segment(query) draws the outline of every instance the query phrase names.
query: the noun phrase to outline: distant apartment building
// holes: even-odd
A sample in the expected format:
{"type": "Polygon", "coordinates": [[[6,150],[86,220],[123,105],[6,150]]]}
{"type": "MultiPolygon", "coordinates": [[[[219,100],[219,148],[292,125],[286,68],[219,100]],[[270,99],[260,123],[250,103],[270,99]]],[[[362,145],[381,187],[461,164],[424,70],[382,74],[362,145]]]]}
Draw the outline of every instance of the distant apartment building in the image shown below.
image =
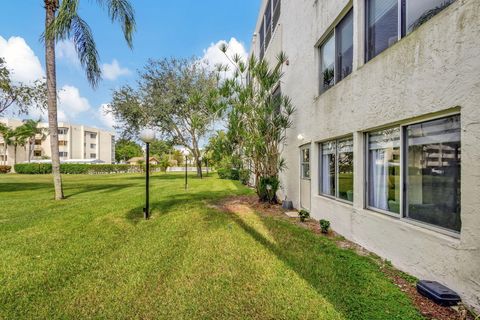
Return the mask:
{"type": "MultiPolygon", "coordinates": [[[[115,161],[115,147],[114,134],[110,132],[87,126],[58,122],[59,153],[61,161],[72,160],[84,160],[95,159],[109,164],[115,161]]],[[[47,123],[40,123],[39,127],[45,129],[44,134],[37,135],[31,152],[28,152],[28,148],[24,146],[17,146],[16,159],[17,163],[27,162],[30,153],[30,160],[42,160],[51,158],[50,140],[47,123]]],[[[14,146],[8,146],[6,154],[4,154],[4,144],[3,137],[0,136],[0,165],[6,159],[7,165],[14,165],[14,146]]],[[[7,125],[8,127],[15,128],[21,125],[22,121],[14,119],[0,119],[0,121],[7,125]]]]}
{"type": "Polygon", "coordinates": [[[284,51],[289,59],[283,67],[284,76],[277,89],[291,98],[296,109],[292,128],[287,131],[287,144],[282,153],[288,167],[281,175],[281,199],[288,197],[297,207],[309,210],[313,218],[330,220],[335,231],[387,259],[399,268],[420,278],[436,280],[459,292],[467,303],[480,308],[480,11],[480,0],[263,0],[252,44],[252,53],[273,63],[279,52],[284,51]]]}

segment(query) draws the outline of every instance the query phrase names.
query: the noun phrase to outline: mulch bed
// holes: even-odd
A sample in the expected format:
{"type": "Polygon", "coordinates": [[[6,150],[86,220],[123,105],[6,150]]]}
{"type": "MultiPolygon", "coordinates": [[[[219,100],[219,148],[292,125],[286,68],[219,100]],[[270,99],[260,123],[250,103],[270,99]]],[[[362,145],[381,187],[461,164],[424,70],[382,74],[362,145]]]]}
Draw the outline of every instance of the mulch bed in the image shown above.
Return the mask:
{"type": "Polygon", "coordinates": [[[257,196],[236,196],[227,198],[219,204],[220,208],[226,211],[241,213],[242,208],[247,207],[266,216],[287,220],[309,230],[318,235],[328,237],[335,241],[339,247],[353,250],[359,255],[372,257],[372,260],[379,264],[381,271],[410,298],[412,302],[422,315],[428,319],[445,320],[475,320],[475,317],[462,305],[455,307],[444,307],[421,295],[417,291],[414,283],[407,280],[408,278],[404,273],[396,269],[387,262],[359,245],[345,239],[337,234],[333,230],[326,235],[321,233],[320,225],[317,221],[310,219],[304,222],[300,222],[299,218],[291,218],[286,215],[284,210],[278,205],[267,204],[259,202],[257,196]]]}

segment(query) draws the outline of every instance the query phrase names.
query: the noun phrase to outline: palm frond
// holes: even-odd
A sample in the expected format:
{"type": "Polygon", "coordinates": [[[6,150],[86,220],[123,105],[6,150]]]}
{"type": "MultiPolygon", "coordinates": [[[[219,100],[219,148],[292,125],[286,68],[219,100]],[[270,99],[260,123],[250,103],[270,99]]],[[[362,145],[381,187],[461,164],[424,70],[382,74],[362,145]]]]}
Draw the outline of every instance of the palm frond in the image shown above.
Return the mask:
{"type": "Polygon", "coordinates": [[[107,9],[109,17],[111,18],[112,22],[116,21],[120,23],[126,41],[130,48],[133,48],[133,34],[136,28],[136,24],[134,15],[134,10],[129,0],[96,0],[99,4],[107,9]]]}
{"type": "Polygon", "coordinates": [[[101,70],[99,64],[99,56],[91,30],[87,23],[77,15],[72,18],[72,26],[71,30],[72,34],[72,39],[81,64],[85,70],[89,83],[95,88],[101,78],[101,70]]]}

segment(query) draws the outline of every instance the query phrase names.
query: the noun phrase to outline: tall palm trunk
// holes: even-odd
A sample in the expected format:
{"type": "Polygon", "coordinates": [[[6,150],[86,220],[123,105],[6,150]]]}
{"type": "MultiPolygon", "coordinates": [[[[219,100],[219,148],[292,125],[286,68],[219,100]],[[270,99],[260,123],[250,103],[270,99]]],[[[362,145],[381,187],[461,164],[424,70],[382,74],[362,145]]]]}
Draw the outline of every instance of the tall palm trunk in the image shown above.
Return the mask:
{"type": "MultiPolygon", "coordinates": [[[[58,137],[57,109],[56,82],[55,48],[55,41],[54,37],[45,37],[45,52],[46,64],[47,92],[48,114],[48,118],[50,139],[52,170],[55,193],[55,200],[60,200],[64,198],[60,170],[60,163],[58,137]]],[[[58,0],[45,0],[46,20],[46,31],[50,24],[55,20],[55,13],[58,7],[58,0]]]]}

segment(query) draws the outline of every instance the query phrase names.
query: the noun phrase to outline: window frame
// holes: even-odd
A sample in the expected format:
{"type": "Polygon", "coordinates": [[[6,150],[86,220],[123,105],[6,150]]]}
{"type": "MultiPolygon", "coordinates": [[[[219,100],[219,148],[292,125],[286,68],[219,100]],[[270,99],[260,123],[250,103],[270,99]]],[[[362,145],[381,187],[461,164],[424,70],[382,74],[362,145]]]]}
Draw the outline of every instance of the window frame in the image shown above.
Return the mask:
{"type": "MultiPolygon", "coordinates": [[[[460,117],[460,125],[461,123],[461,113],[458,111],[453,111],[424,119],[420,119],[403,122],[395,125],[391,125],[375,128],[364,132],[363,136],[364,142],[364,174],[363,178],[364,184],[364,209],[385,215],[406,223],[410,224],[439,233],[455,238],[459,239],[461,235],[461,231],[457,232],[457,231],[432,224],[409,218],[406,215],[405,207],[408,200],[407,178],[408,170],[405,169],[408,168],[407,149],[408,145],[407,136],[407,128],[408,126],[451,117],[458,116],[460,117]],[[400,212],[397,214],[377,208],[369,206],[368,197],[369,199],[369,157],[368,134],[371,132],[383,130],[398,127],[400,128],[400,185],[400,212]]],[[[462,163],[460,159],[460,171],[461,169],[462,163]]],[[[460,218],[462,214],[460,210],[460,218]]]]}
{"type": "MultiPolygon", "coordinates": [[[[411,0],[397,0],[397,41],[393,44],[385,49],[381,52],[374,56],[369,59],[368,50],[368,43],[367,45],[368,37],[369,7],[369,0],[364,0],[364,59],[365,63],[367,63],[397,43],[403,38],[407,36],[411,33],[415,32],[415,29],[408,34],[407,27],[407,1],[413,1],[411,0]]],[[[450,1],[445,7],[427,20],[425,22],[429,20],[438,14],[449,6],[457,0],[444,0],[446,1],[450,1]]]]}
{"type": "Polygon", "coordinates": [[[311,181],[311,146],[312,145],[308,144],[300,147],[300,179],[302,180],[311,181]],[[309,168],[309,176],[307,177],[304,176],[304,165],[305,165],[308,164],[309,168]],[[309,153],[308,162],[306,162],[304,161],[303,152],[306,151],[307,149],[309,153]]]}
{"type": "Polygon", "coordinates": [[[262,59],[270,44],[272,40],[278,25],[280,19],[281,13],[281,0],[267,0],[267,3],[263,12],[262,19],[258,33],[260,40],[260,46],[259,44],[260,52],[260,59],[262,59]]]}
{"type": "Polygon", "coordinates": [[[90,153],[90,159],[97,159],[97,154],[95,153],[90,153]]]}
{"type": "Polygon", "coordinates": [[[321,42],[317,45],[317,49],[319,53],[319,86],[318,84],[319,95],[321,95],[342,81],[353,73],[353,64],[354,56],[352,62],[352,68],[351,72],[340,80],[337,79],[337,72],[339,63],[338,58],[338,49],[339,45],[338,44],[337,29],[347,16],[352,15],[353,26],[352,49],[355,45],[354,36],[355,29],[354,20],[354,7],[350,5],[345,11],[339,18],[331,28],[328,32],[326,32],[321,42]],[[329,41],[333,36],[334,48],[334,60],[333,81],[333,85],[325,89],[323,87],[323,73],[322,69],[323,61],[323,56],[322,54],[324,45],[329,41]]]}
{"type": "MultiPolygon", "coordinates": [[[[343,199],[339,197],[339,168],[338,153],[339,155],[338,148],[338,142],[344,140],[351,140],[354,144],[354,136],[350,134],[349,135],[341,136],[336,138],[325,140],[318,142],[319,157],[318,158],[319,174],[318,195],[324,197],[345,203],[353,206],[354,201],[350,201],[343,199]],[[335,142],[335,195],[325,194],[322,187],[323,181],[323,144],[330,142],[335,142]]],[[[354,169],[353,178],[355,181],[355,171],[354,169]]],[[[353,147],[354,158],[355,160],[355,150],[353,147]]],[[[356,185],[354,183],[353,187],[356,185]]]]}

